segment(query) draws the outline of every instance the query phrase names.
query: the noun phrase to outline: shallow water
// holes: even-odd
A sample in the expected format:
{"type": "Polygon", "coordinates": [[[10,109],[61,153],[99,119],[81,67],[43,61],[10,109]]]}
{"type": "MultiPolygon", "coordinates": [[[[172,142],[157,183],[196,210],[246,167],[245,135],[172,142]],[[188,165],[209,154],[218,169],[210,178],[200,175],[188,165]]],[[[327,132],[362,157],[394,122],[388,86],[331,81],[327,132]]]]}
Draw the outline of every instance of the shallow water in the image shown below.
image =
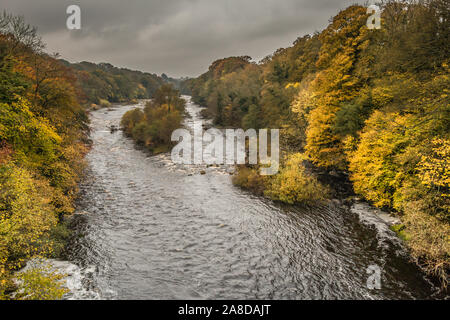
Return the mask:
{"type": "MultiPolygon", "coordinates": [[[[111,133],[108,127],[119,124],[122,114],[137,106],[121,106],[109,111],[99,110],[92,113],[92,133],[93,147],[87,158],[89,165],[88,176],[82,185],[75,226],[77,235],[71,242],[69,248],[70,260],[83,268],[94,270],[90,275],[89,290],[96,294],[85,294],[85,299],[97,295],[102,299],[403,299],[436,297],[437,290],[410,261],[400,242],[384,223],[368,205],[360,203],[350,208],[335,200],[326,205],[305,208],[280,205],[247,193],[232,185],[228,167],[181,166],[171,163],[169,155],[151,156],[135,147],[133,143],[120,132],[111,133]],[[381,290],[372,290],[367,287],[367,267],[377,265],[381,270],[381,290]]],[[[192,117],[185,122],[188,127],[199,118],[199,107],[189,102],[187,110],[192,117]]]]}

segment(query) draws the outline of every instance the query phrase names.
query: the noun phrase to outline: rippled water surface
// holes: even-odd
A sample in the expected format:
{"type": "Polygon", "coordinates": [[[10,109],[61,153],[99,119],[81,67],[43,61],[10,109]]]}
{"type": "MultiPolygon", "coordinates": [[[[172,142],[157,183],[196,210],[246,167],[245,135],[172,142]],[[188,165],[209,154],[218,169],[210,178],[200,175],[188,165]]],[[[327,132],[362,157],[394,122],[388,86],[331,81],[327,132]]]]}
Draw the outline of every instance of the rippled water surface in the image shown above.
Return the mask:
{"type": "MultiPolygon", "coordinates": [[[[307,208],[283,206],[249,194],[233,186],[229,172],[231,168],[180,167],[171,163],[169,155],[151,156],[139,149],[119,131],[110,133],[110,125],[118,125],[123,114],[136,106],[122,106],[109,110],[95,111],[92,115],[92,133],[93,147],[87,158],[89,165],[88,177],[81,187],[82,192],[76,219],[77,236],[70,245],[69,255],[72,261],[82,267],[95,270],[86,285],[93,294],[84,296],[90,298],[98,296],[103,299],[358,299],[433,298],[436,290],[416,267],[410,263],[401,245],[385,224],[364,204],[357,204],[350,208],[333,201],[324,206],[307,208]],[[382,271],[381,290],[367,289],[367,267],[378,264],[382,271]]],[[[188,127],[198,118],[199,107],[189,102],[188,111],[192,117],[185,122],[188,127]]]]}

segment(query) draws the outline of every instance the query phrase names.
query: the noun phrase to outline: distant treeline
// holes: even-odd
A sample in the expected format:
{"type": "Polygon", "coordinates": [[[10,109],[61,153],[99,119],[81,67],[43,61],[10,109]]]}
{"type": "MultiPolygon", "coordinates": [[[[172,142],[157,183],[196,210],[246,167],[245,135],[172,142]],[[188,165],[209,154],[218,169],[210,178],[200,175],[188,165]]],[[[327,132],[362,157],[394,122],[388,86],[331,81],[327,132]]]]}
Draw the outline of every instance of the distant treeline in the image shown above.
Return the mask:
{"type": "Polygon", "coordinates": [[[161,76],[161,78],[167,83],[172,84],[174,88],[180,92],[180,94],[185,95],[190,95],[191,91],[189,87],[187,86],[188,82],[191,78],[187,77],[176,78],[168,77],[164,72],[161,76]]]}
{"type": "Polygon", "coordinates": [[[72,64],[64,60],[60,61],[74,70],[76,75],[78,84],[81,88],[84,94],[85,103],[100,105],[107,103],[128,102],[139,99],[147,99],[151,98],[155,91],[168,80],[153,74],[121,68],[115,67],[108,63],[104,63],[96,64],[88,62],[81,62],[72,64]]]}
{"type": "Polygon", "coordinates": [[[379,207],[394,210],[404,223],[394,228],[410,247],[414,257],[427,271],[439,277],[447,285],[450,262],[450,77],[450,9],[448,0],[428,0],[423,1],[386,1],[382,6],[381,30],[369,30],[366,25],[369,16],[365,7],[353,5],[338,13],[324,31],[298,38],[291,47],[278,50],[258,63],[252,62],[250,56],[232,57],[215,61],[206,73],[195,79],[187,80],[185,84],[190,90],[194,101],[205,106],[217,125],[248,128],[279,128],[283,158],[280,173],[273,177],[260,177],[254,167],[241,167],[234,180],[237,184],[280,201],[296,203],[320,199],[327,193],[305,166],[309,161],[317,168],[331,172],[348,172],[356,192],[379,207]]]}

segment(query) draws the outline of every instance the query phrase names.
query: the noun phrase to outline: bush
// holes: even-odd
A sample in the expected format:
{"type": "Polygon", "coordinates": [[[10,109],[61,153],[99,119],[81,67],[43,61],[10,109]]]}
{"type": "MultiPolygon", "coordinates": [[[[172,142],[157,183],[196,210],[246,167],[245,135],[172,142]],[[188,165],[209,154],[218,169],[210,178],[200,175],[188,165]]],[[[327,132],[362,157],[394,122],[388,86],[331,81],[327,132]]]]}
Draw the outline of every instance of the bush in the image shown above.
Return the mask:
{"type": "Polygon", "coordinates": [[[107,100],[103,99],[100,99],[99,104],[101,108],[107,108],[111,107],[111,103],[107,100]]]}
{"type": "Polygon", "coordinates": [[[53,227],[50,231],[48,235],[48,240],[51,244],[52,252],[51,250],[50,257],[53,258],[57,258],[61,257],[71,234],[67,222],[62,222],[53,227]]]}
{"type": "Polygon", "coordinates": [[[144,119],[144,114],[141,109],[133,109],[133,110],[126,112],[123,116],[121,120],[121,126],[126,135],[131,136],[133,128],[144,119]]]}
{"type": "Polygon", "coordinates": [[[51,251],[51,246],[49,242],[44,240],[44,238],[52,228],[56,226],[57,222],[57,218],[55,214],[55,209],[51,204],[51,200],[52,190],[45,181],[34,179],[30,173],[25,169],[16,166],[11,163],[0,168],[0,267],[6,272],[17,269],[22,267],[27,260],[38,255],[48,255],[51,251]]]}
{"type": "Polygon", "coordinates": [[[69,291],[64,286],[62,280],[64,276],[54,271],[49,267],[44,267],[34,267],[29,270],[24,271],[20,273],[17,278],[18,286],[17,293],[14,298],[17,300],[59,300],[69,291]]]}
{"type": "Polygon", "coordinates": [[[244,166],[238,166],[236,174],[232,178],[233,184],[242,188],[247,189],[258,195],[263,195],[265,188],[265,182],[266,180],[264,176],[259,175],[258,169],[251,168],[244,166]]]}
{"type": "Polygon", "coordinates": [[[303,154],[297,153],[289,156],[285,164],[281,169],[279,174],[273,177],[272,177],[265,194],[274,200],[277,200],[291,204],[298,203],[309,203],[325,199],[329,193],[329,189],[324,186],[311,174],[306,172],[306,169],[302,163],[307,159],[303,154]]]}

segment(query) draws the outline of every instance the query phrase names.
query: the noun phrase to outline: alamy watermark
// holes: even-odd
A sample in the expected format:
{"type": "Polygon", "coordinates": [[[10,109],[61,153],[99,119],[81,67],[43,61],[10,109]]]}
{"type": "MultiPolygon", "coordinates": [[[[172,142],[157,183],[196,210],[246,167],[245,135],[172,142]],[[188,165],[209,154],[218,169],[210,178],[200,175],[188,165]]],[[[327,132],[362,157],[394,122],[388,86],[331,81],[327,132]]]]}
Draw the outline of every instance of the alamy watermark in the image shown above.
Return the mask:
{"type": "Polygon", "coordinates": [[[179,164],[205,164],[209,165],[216,164],[244,164],[261,165],[260,170],[260,175],[273,175],[278,173],[279,167],[279,129],[270,129],[270,144],[268,143],[269,129],[263,129],[258,130],[252,129],[245,130],[241,129],[227,129],[221,130],[214,128],[203,131],[202,121],[196,121],[193,126],[193,135],[188,129],[178,129],[173,132],[171,140],[179,143],[172,149],[171,156],[173,162],[179,164]],[[268,147],[270,147],[270,156],[268,153],[268,147]]]}
{"type": "Polygon", "coordinates": [[[375,4],[372,3],[367,9],[367,14],[371,14],[368,19],[366,24],[369,30],[377,29],[381,29],[381,11],[379,6],[375,4]]]}
{"type": "Polygon", "coordinates": [[[368,289],[372,290],[377,289],[377,290],[381,289],[381,268],[377,265],[371,265],[366,269],[366,273],[370,275],[369,276],[366,283],[368,289]]]}
{"type": "Polygon", "coordinates": [[[66,21],[66,25],[69,30],[80,30],[81,28],[81,8],[77,5],[71,5],[67,7],[66,12],[69,16],[66,21]]]}

